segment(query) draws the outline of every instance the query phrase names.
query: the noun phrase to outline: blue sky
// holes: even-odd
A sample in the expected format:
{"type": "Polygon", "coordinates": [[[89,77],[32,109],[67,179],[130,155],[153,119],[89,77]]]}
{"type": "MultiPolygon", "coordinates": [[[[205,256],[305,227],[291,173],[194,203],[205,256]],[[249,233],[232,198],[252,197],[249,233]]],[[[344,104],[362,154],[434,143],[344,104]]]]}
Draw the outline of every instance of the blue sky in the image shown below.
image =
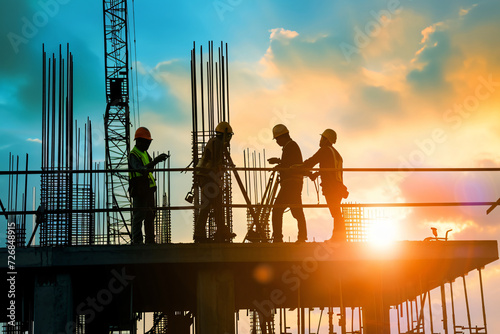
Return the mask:
{"type": "MultiPolygon", "coordinates": [[[[320,134],[326,126],[335,129],[339,136],[337,147],[343,156],[345,167],[500,167],[500,125],[500,43],[499,2],[494,0],[475,1],[457,0],[318,1],[262,0],[181,1],[137,0],[129,3],[130,11],[134,8],[136,61],[133,65],[138,78],[140,125],[151,127],[155,140],[151,148],[156,151],[172,151],[172,167],[184,167],[190,163],[190,114],[189,57],[193,42],[206,48],[208,40],[227,42],[229,46],[232,123],[235,133],[232,143],[235,164],[243,165],[241,151],[246,148],[265,151],[268,156],[281,154],[279,148],[270,138],[270,129],[278,121],[286,124],[307,158],[317,149],[320,134]]],[[[59,44],[69,43],[75,64],[75,116],[82,125],[88,116],[93,121],[95,161],[103,161],[104,153],[102,117],[105,109],[102,3],[96,0],[3,0],[0,16],[0,114],[0,170],[6,170],[9,151],[22,157],[29,152],[31,169],[40,169],[41,105],[42,42],[48,53],[57,53],[59,44]]],[[[349,200],[357,203],[451,201],[495,201],[500,195],[500,183],[497,173],[422,174],[418,173],[369,174],[346,173],[345,178],[351,194],[349,200]]],[[[422,239],[430,235],[430,226],[436,226],[442,233],[452,227],[454,239],[500,239],[499,211],[485,216],[486,207],[394,210],[390,213],[397,239],[422,239]]],[[[307,210],[310,239],[325,240],[329,222],[327,211],[307,210]]],[[[500,288],[491,283],[500,279],[499,264],[494,264],[488,274],[490,296],[500,297],[500,288]]],[[[189,187],[189,176],[178,176],[172,181],[183,193],[171,201],[180,206],[189,187]]],[[[174,227],[174,241],[189,241],[192,226],[186,223],[174,227]]],[[[284,232],[295,239],[295,222],[289,219],[284,225],[284,232]]],[[[5,202],[6,178],[0,178],[0,198],[5,202]]],[[[315,203],[315,197],[305,192],[304,202],[315,203]]],[[[500,323],[490,317],[490,325],[500,330],[500,323]]],[[[237,232],[244,234],[243,223],[237,232]]]]}

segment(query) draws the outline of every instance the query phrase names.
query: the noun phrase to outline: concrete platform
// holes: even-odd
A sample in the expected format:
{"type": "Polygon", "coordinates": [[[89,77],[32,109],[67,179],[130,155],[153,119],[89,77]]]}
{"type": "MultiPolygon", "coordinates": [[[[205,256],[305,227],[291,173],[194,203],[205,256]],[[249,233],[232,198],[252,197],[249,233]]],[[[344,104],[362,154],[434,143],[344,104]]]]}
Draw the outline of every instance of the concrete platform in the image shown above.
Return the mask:
{"type": "MultiPolygon", "coordinates": [[[[497,240],[487,241],[397,241],[391,248],[380,249],[366,243],[238,244],[178,244],[127,246],[86,246],[16,249],[17,288],[21,290],[25,305],[38,305],[30,302],[47,280],[57,287],[57,278],[63,277],[65,282],[71,282],[71,304],[88,315],[95,308],[89,301],[96,300],[97,306],[114,305],[108,317],[146,311],[192,311],[199,314],[210,311],[206,318],[224,318],[238,309],[257,309],[267,313],[271,308],[322,307],[330,306],[361,307],[376,318],[389,307],[446,283],[499,259],[497,240]]],[[[223,327],[212,326],[212,331],[222,329],[231,333],[230,318],[223,327]]],[[[7,258],[6,249],[0,249],[1,257],[7,258]]],[[[3,261],[0,266],[5,272],[7,262],[3,261]]],[[[98,307],[95,313],[106,313],[98,307]]]]}

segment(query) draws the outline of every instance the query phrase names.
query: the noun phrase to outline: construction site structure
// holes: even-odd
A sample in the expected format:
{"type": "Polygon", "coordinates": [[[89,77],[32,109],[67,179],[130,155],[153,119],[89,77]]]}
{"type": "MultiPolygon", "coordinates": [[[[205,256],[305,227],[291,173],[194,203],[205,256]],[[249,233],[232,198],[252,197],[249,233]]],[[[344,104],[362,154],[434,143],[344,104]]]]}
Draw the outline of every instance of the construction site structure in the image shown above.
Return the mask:
{"type": "MultiPolygon", "coordinates": [[[[5,277],[0,286],[8,295],[0,300],[0,307],[5,310],[0,316],[4,333],[99,333],[138,332],[137,324],[144,313],[154,313],[152,333],[208,334],[219,333],[235,334],[239,330],[238,313],[248,311],[254,332],[289,334],[293,325],[300,334],[327,327],[329,333],[355,334],[409,333],[488,334],[482,273],[484,267],[498,260],[498,244],[496,240],[457,241],[435,235],[423,241],[398,241],[390,250],[373,248],[365,239],[364,232],[373,217],[358,204],[342,204],[350,237],[347,242],[268,243],[267,225],[277,186],[271,169],[266,169],[269,178],[254,175],[245,177],[248,191],[255,196],[241,207],[249,210],[252,220],[249,229],[259,226],[264,232],[258,242],[196,244],[171,242],[170,210],[194,210],[196,206],[172,207],[170,203],[170,172],[190,169],[159,168],[155,171],[158,186],[156,232],[158,245],[127,245],[108,236],[117,234],[108,229],[107,213],[132,212],[129,207],[108,207],[108,171],[93,163],[91,123],[88,119],[83,132],[83,144],[77,126],[73,127],[72,58],[68,50],[65,61],[60,47],[58,58],[54,54],[48,62],[44,51],[42,110],[42,169],[29,172],[26,156],[26,171],[19,170],[20,158],[9,157],[9,171],[0,171],[0,176],[9,178],[7,208],[0,202],[7,225],[6,247],[0,249],[0,267],[5,277]],[[28,179],[29,174],[41,175],[40,205],[36,211],[27,209],[28,179]],[[481,289],[474,295],[466,281],[471,279],[481,289]],[[481,305],[481,310],[469,308],[472,298],[481,305]],[[28,216],[35,217],[34,230],[29,230],[28,216]],[[328,316],[327,324],[322,323],[325,309],[328,316]],[[319,312],[319,320],[311,315],[319,312]],[[38,233],[38,243],[32,238],[38,233]]],[[[227,74],[227,48],[224,54],[221,46],[218,65],[209,61],[206,69],[215,68],[208,81],[217,83],[209,90],[216,95],[204,94],[194,70],[193,101],[193,163],[202,151],[202,141],[211,134],[216,121],[229,119],[228,97],[227,74]],[[205,99],[214,101],[210,117],[199,113],[196,105],[205,99]]],[[[229,192],[224,202],[226,224],[232,223],[232,188],[226,184],[223,190],[229,192]]],[[[229,160],[225,178],[229,181],[236,170],[229,160]]],[[[252,162],[245,165],[248,171],[261,164],[252,162]]],[[[326,215],[325,226],[332,220],[326,215]]],[[[128,169],[120,169],[119,173],[126,174],[128,169]]],[[[242,241],[251,241],[247,235],[242,241]]],[[[321,208],[325,205],[308,205],[321,208]]],[[[125,241],[127,236],[118,234],[125,241]]]]}

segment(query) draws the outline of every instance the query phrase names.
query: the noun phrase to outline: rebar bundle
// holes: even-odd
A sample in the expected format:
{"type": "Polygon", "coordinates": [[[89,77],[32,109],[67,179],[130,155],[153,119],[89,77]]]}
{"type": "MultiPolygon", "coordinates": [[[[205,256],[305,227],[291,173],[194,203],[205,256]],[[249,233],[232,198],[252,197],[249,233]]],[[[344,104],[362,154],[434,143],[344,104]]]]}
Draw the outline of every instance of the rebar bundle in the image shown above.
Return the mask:
{"type": "Polygon", "coordinates": [[[381,219],[381,215],[379,210],[371,210],[368,208],[363,208],[359,206],[353,206],[343,207],[342,212],[344,217],[346,229],[346,235],[347,241],[352,242],[364,242],[368,241],[369,231],[374,221],[381,219]]]}
{"type": "MultiPolygon", "coordinates": [[[[229,122],[230,118],[229,114],[228,53],[227,45],[222,43],[218,49],[218,61],[214,60],[214,48],[213,41],[208,42],[208,59],[205,63],[203,60],[203,49],[200,45],[200,52],[199,73],[197,69],[196,50],[195,42],[191,54],[191,80],[192,102],[192,147],[193,163],[195,167],[202,155],[205,146],[209,139],[213,136],[216,125],[220,122],[224,121],[229,122]]],[[[231,205],[232,201],[231,175],[228,169],[222,177],[222,200],[223,204],[225,225],[228,226],[231,232],[233,227],[232,221],[233,217],[231,205]]],[[[216,231],[215,218],[212,211],[209,216],[208,227],[208,237],[212,237],[216,231]]],[[[196,207],[201,203],[200,190],[198,186],[193,187],[194,194],[193,203],[196,207]]],[[[195,222],[199,211],[195,209],[194,218],[195,222]]]]}
{"type": "Polygon", "coordinates": [[[89,119],[85,127],[83,153],[80,148],[80,130],[76,135],[77,146],[74,145],[75,137],[73,122],[73,58],[68,46],[65,60],[62,55],[62,46],[59,47],[59,56],[52,55],[48,60],[44,49],[43,54],[42,136],[42,171],[48,172],[59,171],[63,173],[41,173],[41,191],[40,206],[46,213],[39,217],[41,246],[64,245],[76,245],[93,244],[94,240],[95,222],[93,210],[94,206],[93,179],[90,173],[92,168],[92,157],[91,124],[89,119]],[[82,175],[71,173],[81,166],[90,172],[82,175]],[[72,210],[81,210],[89,212],[73,213],[72,210]]]}

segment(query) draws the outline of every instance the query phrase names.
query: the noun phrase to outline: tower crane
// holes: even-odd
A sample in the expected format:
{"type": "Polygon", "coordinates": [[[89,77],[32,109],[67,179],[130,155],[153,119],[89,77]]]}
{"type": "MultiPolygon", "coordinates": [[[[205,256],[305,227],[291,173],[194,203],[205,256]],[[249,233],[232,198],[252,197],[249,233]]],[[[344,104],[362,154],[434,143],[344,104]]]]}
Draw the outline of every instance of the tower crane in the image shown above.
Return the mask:
{"type": "MultiPolygon", "coordinates": [[[[105,52],[105,64],[106,98],[107,104],[104,117],[105,137],[105,169],[112,171],[106,174],[106,197],[108,208],[118,209],[130,206],[130,200],[127,195],[128,183],[128,176],[124,173],[115,172],[114,170],[128,167],[127,159],[130,148],[130,129],[129,96],[128,51],[127,8],[127,0],[103,0],[105,52]]],[[[130,234],[126,223],[129,215],[122,211],[117,210],[108,212],[107,219],[108,232],[107,230],[107,243],[119,244],[126,243],[130,240],[130,234]]]]}

